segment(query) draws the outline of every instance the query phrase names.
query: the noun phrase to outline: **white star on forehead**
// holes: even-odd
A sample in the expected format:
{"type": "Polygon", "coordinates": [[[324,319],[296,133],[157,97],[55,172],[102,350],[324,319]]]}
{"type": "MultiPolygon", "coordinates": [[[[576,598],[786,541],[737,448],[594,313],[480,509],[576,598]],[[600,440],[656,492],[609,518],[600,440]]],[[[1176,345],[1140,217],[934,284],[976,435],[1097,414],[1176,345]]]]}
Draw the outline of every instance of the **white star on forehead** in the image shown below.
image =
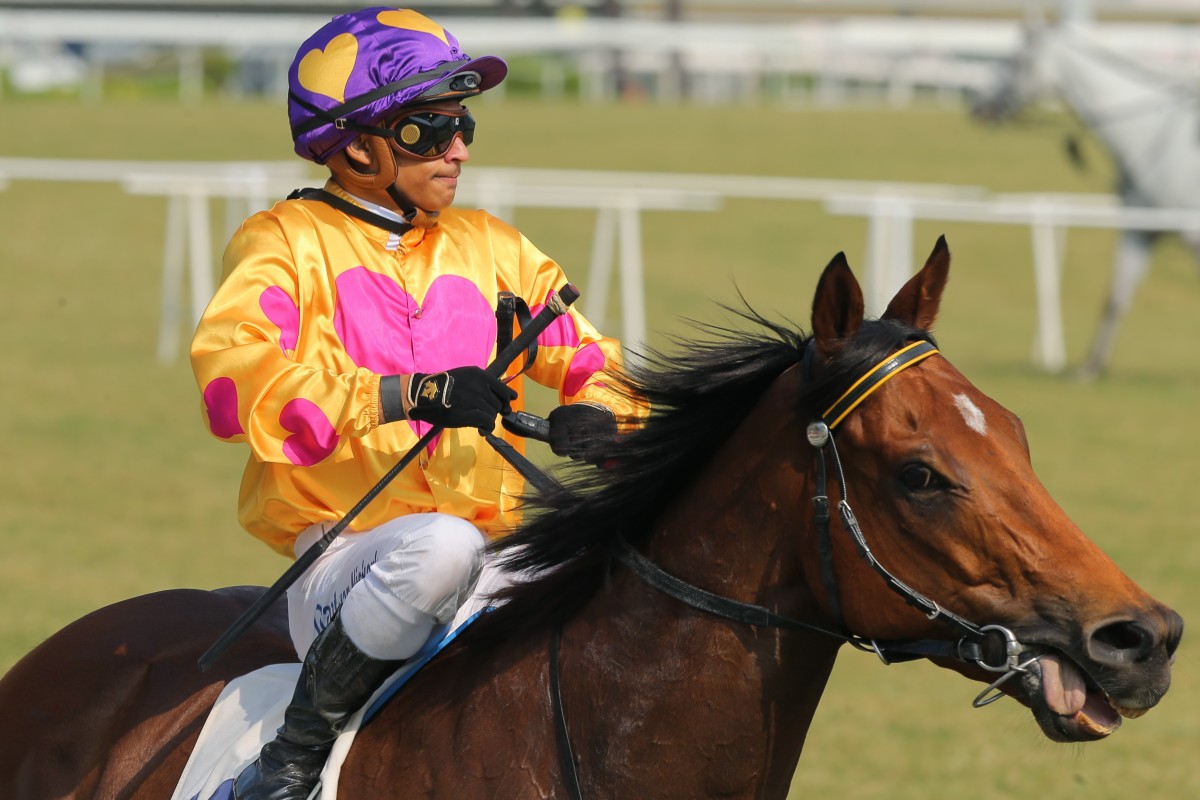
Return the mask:
{"type": "Polygon", "coordinates": [[[987,431],[986,419],[981,409],[969,398],[964,394],[956,394],[953,398],[956,407],[969,427],[981,435],[986,435],[987,431]]]}

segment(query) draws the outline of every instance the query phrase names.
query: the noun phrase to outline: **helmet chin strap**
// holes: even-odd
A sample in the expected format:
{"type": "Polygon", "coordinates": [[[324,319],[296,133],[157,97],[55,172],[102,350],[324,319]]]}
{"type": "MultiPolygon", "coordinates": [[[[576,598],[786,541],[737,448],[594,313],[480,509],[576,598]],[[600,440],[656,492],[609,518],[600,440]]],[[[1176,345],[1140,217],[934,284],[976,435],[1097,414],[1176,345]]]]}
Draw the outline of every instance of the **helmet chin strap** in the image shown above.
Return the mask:
{"type": "Polygon", "coordinates": [[[436,222],[439,212],[433,212],[418,208],[396,188],[393,182],[384,189],[408,222],[415,227],[428,228],[436,222]]]}
{"type": "Polygon", "coordinates": [[[395,187],[399,169],[393,150],[385,138],[373,135],[366,135],[365,140],[375,163],[379,165],[375,172],[366,172],[362,165],[349,158],[344,149],[329,159],[328,164],[337,168],[338,180],[346,182],[348,190],[384,191],[396,206],[400,213],[415,227],[431,227],[436,221],[438,213],[418,208],[395,187]]]}

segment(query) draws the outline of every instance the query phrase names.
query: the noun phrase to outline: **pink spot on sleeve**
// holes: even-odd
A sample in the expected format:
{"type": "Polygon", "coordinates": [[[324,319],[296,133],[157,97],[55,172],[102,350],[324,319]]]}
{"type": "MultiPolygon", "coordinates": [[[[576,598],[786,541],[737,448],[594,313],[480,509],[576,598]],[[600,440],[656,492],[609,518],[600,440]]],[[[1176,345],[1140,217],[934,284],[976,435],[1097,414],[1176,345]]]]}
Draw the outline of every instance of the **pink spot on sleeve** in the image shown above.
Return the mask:
{"type": "Polygon", "coordinates": [[[207,384],[202,393],[205,410],[211,432],[219,438],[229,438],[245,432],[238,418],[238,401],[236,384],[230,377],[218,377],[207,384]]]}
{"type": "Polygon", "coordinates": [[[282,350],[286,351],[295,349],[298,343],[299,329],[299,308],[281,287],[271,286],[262,292],[259,299],[260,307],[269,320],[279,328],[280,332],[279,343],[282,350]]]}
{"type": "Polygon", "coordinates": [[[339,438],[333,426],[320,408],[309,400],[298,398],[288,402],[281,411],[280,418],[281,427],[293,434],[287,437],[283,445],[283,452],[293,464],[300,466],[312,466],[329,456],[337,446],[339,438]]]}
{"type": "MultiPolygon", "coordinates": [[[[538,338],[538,343],[543,346],[559,346],[576,347],[581,341],[572,316],[568,313],[557,317],[538,338]]],[[[531,307],[530,312],[535,318],[544,307],[544,303],[531,307]]],[[[547,300],[556,293],[552,291],[547,294],[547,300]]]]}
{"type": "Polygon", "coordinates": [[[572,360],[564,380],[563,391],[568,397],[572,397],[581,391],[591,377],[597,372],[604,368],[606,360],[602,350],[594,341],[581,349],[572,360]]]}

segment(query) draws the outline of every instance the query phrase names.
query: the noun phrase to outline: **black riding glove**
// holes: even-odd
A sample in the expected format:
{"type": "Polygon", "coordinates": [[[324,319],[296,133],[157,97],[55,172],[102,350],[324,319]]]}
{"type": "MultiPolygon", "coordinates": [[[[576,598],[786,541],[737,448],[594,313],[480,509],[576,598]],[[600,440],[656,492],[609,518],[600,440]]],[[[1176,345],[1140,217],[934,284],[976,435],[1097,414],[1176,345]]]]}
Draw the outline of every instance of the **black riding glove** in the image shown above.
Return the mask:
{"type": "Polygon", "coordinates": [[[614,413],[606,407],[585,402],[556,407],[548,416],[550,447],[556,455],[565,456],[592,464],[600,463],[612,455],[613,445],[617,436],[617,423],[614,413]]]}
{"type": "Polygon", "coordinates": [[[401,406],[399,375],[381,378],[381,398],[385,421],[391,422],[405,417],[403,407],[408,406],[407,418],[446,428],[476,428],[490,430],[494,427],[497,416],[509,410],[509,404],[518,394],[500,380],[489,375],[481,367],[465,366],[434,374],[415,373],[410,377],[407,397],[401,406]]]}

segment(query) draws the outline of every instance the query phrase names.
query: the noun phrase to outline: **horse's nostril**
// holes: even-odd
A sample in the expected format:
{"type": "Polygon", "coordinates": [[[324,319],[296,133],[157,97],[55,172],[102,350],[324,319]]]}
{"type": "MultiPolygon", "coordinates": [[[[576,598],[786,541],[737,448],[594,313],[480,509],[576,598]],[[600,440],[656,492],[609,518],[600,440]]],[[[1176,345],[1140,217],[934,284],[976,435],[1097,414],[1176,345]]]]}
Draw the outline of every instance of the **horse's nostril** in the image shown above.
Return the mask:
{"type": "Polygon", "coordinates": [[[1108,624],[1097,629],[1092,635],[1088,643],[1089,654],[1098,661],[1105,663],[1129,663],[1142,660],[1149,655],[1155,647],[1155,637],[1153,632],[1139,623],[1131,621],[1121,621],[1108,624]]]}
{"type": "Polygon", "coordinates": [[[1169,658],[1173,658],[1182,638],[1184,626],[1184,621],[1176,612],[1170,611],[1168,615],[1168,632],[1166,642],[1167,654],[1169,658]]]}

